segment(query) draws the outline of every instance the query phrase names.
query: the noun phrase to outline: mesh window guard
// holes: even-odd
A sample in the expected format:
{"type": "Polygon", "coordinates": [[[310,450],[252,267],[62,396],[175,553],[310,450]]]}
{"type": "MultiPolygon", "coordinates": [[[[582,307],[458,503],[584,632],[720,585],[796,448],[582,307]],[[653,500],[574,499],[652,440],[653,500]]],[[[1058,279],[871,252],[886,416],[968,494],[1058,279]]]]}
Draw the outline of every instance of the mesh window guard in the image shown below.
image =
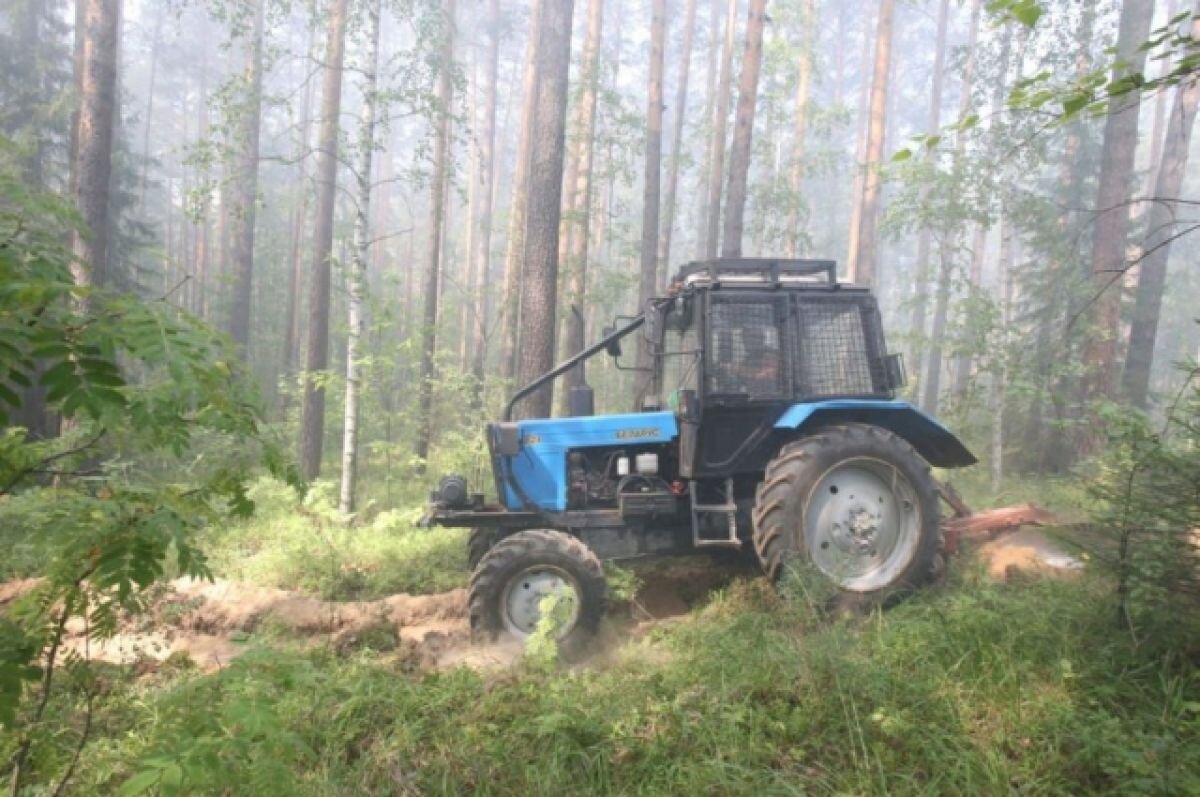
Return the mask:
{"type": "Polygon", "coordinates": [[[882,371],[882,343],[877,314],[872,305],[857,301],[841,301],[829,299],[814,301],[801,298],[798,306],[797,353],[798,392],[805,397],[870,395],[885,392],[886,378],[882,371]]]}
{"type": "Polygon", "coordinates": [[[775,303],[771,301],[725,301],[713,299],[709,322],[709,366],[707,370],[708,394],[743,397],[747,399],[778,398],[784,394],[785,379],[780,330],[775,303]]]}

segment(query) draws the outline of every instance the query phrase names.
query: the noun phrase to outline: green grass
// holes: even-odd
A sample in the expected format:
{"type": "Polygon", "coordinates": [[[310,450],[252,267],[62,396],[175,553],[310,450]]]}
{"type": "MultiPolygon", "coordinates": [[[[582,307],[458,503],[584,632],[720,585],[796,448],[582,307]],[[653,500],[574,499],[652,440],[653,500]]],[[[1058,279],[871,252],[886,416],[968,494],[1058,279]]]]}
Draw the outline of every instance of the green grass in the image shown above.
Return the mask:
{"type": "Polygon", "coordinates": [[[331,599],[370,599],[403,592],[416,594],[438,592],[466,585],[466,534],[461,530],[416,528],[417,512],[384,512],[353,526],[340,521],[329,503],[330,484],[316,483],[302,504],[288,486],[264,478],[249,491],[257,510],[251,519],[207,532],[201,543],[216,576],[266,586],[307,591],[331,599]]]}
{"type": "Polygon", "coordinates": [[[100,708],[98,739],[79,770],[79,793],[110,793],[132,778],[179,780],[182,792],[205,794],[829,794],[1180,794],[1200,792],[1200,685],[1194,665],[1162,648],[1136,647],[1114,625],[1107,587],[1092,580],[997,587],[960,574],[952,586],[919,596],[888,612],[852,622],[823,621],[800,602],[779,598],[758,580],[738,582],[689,619],[622,648],[613,663],[570,671],[525,670],[490,677],[463,670],[418,676],[404,675],[386,654],[260,649],[213,676],[183,674],[114,691],[100,708]]]}

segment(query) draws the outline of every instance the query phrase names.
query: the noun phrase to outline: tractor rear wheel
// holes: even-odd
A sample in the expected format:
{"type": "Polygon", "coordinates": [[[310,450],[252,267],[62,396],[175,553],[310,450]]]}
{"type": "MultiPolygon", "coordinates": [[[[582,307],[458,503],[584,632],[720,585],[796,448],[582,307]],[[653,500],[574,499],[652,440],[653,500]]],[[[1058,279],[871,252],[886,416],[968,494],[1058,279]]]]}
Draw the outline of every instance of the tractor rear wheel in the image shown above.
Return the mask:
{"type": "Polygon", "coordinates": [[[936,486],[927,463],[906,441],[879,426],[848,424],[824,428],[812,435],[786,444],[770,463],[756,493],[753,542],[761,564],[772,581],[778,581],[791,566],[802,562],[817,569],[844,593],[885,600],[928,582],[940,569],[940,520],[936,486]]]}
{"type": "Polygon", "coordinates": [[[558,599],[554,610],[558,616],[556,639],[564,652],[571,652],[581,647],[597,630],[605,609],[606,581],[600,561],[584,543],[568,534],[552,530],[537,529],[518,532],[495,543],[482,557],[470,577],[468,603],[472,632],[490,637],[506,633],[523,640],[537,630],[547,598],[558,599]]]}

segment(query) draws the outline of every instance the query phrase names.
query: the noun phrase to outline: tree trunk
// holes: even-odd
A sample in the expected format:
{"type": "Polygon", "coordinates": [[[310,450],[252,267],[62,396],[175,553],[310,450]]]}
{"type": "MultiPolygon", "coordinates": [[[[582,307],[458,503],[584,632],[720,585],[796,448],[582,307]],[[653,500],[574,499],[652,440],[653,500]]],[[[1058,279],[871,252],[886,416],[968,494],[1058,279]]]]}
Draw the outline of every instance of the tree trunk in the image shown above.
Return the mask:
{"type": "Polygon", "coordinates": [[[364,73],[363,102],[364,119],[361,124],[355,172],[357,197],[354,232],[354,248],[347,277],[348,301],[348,330],[341,483],[340,482],[339,511],[346,516],[354,511],[358,445],[358,430],[360,409],[362,340],[365,329],[365,321],[367,282],[366,272],[370,241],[370,206],[372,183],[372,165],[378,104],[377,92],[381,19],[381,0],[371,0],[368,10],[368,26],[369,46],[364,73]]]}
{"type": "Polygon", "coordinates": [[[851,195],[851,207],[846,265],[848,275],[853,276],[853,264],[857,262],[862,215],[863,193],[865,178],[864,162],[866,155],[866,142],[869,125],[868,109],[871,96],[871,84],[867,77],[871,67],[871,45],[872,41],[868,24],[864,18],[863,40],[860,56],[860,74],[861,84],[857,110],[857,114],[854,118],[857,123],[857,135],[851,195]]]}
{"type": "Polygon", "coordinates": [[[1001,238],[998,281],[1000,285],[1000,344],[997,354],[998,364],[993,373],[989,399],[991,419],[990,460],[990,483],[993,496],[1000,493],[1004,475],[1004,445],[1005,433],[1004,414],[1008,374],[1009,326],[1012,320],[1014,278],[1013,267],[1015,256],[1015,234],[1012,221],[1006,216],[1001,219],[1001,238]]]}
{"type": "Polygon", "coordinates": [[[732,82],[732,57],[738,0],[730,0],[726,17],[724,42],[722,47],[720,76],[717,91],[717,100],[710,144],[708,185],[707,224],[704,252],[706,260],[717,256],[721,223],[721,190],[724,180],[724,169],[725,149],[732,82]]]}
{"type": "MultiPolygon", "coordinates": [[[[592,178],[597,102],[599,52],[602,36],[604,0],[589,0],[587,30],[581,62],[580,93],[576,131],[578,137],[575,182],[566,184],[566,190],[573,192],[574,218],[568,220],[566,254],[568,311],[565,328],[564,357],[573,356],[585,348],[585,325],[582,310],[586,299],[588,248],[591,231],[592,178]]],[[[567,389],[563,396],[569,395],[569,388],[583,385],[585,381],[584,366],[580,364],[565,375],[567,389]]]]}
{"type": "Polygon", "coordinates": [[[657,257],[660,287],[664,290],[669,279],[671,247],[676,205],[676,197],[682,150],[682,136],[686,121],[689,75],[695,27],[697,0],[687,0],[684,34],[679,60],[679,71],[677,79],[672,148],[669,166],[657,257]]]}
{"type": "Polygon", "coordinates": [[[856,258],[850,263],[851,280],[862,285],[874,286],[877,279],[877,227],[880,209],[881,176],[879,171],[882,158],[887,119],[886,114],[895,0],[881,0],[875,49],[874,71],[871,92],[862,201],[856,258]]]}
{"type": "Polygon", "coordinates": [[[512,184],[512,198],[509,210],[509,225],[504,269],[503,298],[500,309],[501,323],[501,351],[500,374],[503,379],[511,380],[516,372],[517,355],[520,344],[520,331],[524,325],[521,316],[521,298],[524,289],[521,282],[526,256],[525,240],[530,168],[535,119],[534,95],[537,65],[539,56],[541,13],[542,0],[532,0],[530,8],[530,32],[526,47],[524,71],[522,81],[522,112],[512,184]]]}
{"type": "Polygon", "coordinates": [[[748,11],[745,46],[739,83],[739,91],[734,134],[730,154],[729,182],[721,252],[723,257],[740,257],[742,253],[742,242],[755,112],[757,103],[758,83],[762,59],[762,48],[766,0],[750,0],[748,11]]]}
{"type": "MultiPolygon", "coordinates": [[[[804,35],[799,65],[796,96],[789,187],[791,192],[789,214],[786,230],[785,251],[789,257],[798,257],[806,234],[801,216],[803,179],[805,170],[805,150],[809,112],[812,67],[815,56],[816,26],[817,22],[815,0],[804,0],[803,13],[804,35]]],[[[942,0],[945,5],[950,0],[942,0]]]]}
{"type": "MultiPolygon", "coordinates": [[[[720,33],[722,0],[712,0],[709,23],[709,39],[704,116],[705,121],[704,132],[711,138],[715,129],[717,77],[722,38],[720,33]]],[[[708,188],[713,165],[714,149],[710,146],[705,149],[703,170],[701,172],[696,194],[698,198],[696,259],[703,259],[707,254],[708,202],[708,188]]]]}
{"type": "MultiPolygon", "coordinates": [[[[1177,205],[1186,172],[1192,132],[1200,98],[1200,80],[1192,79],[1179,83],[1168,122],[1162,159],[1158,166],[1149,214],[1148,231],[1144,243],[1122,386],[1125,397],[1134,405],[1143,408],[1147,406],[1149,383],[1172,238],[1178,234],[1177,205]]],[[[1200,39],[1200,3],[1198,1],[1190,32],[1193,40],[1200,39]]]]}
{"type": "Polygon", "coordinates": [[[423,472],[429,453],[432,434],[432,405],[438,321],[442,231],[444,223],[450,151],[450,134],[453,109],[453,83],[452,78],[456,17],[455,0],[442,0],[445,29],[438,78],[437,130],[435,136],[433,168],[430,185],[431,191],[431,217],[429,225],[427,253],[425,265],[425,286],[418,416],[418,429],[415,453],[418,459],[418,469],[423,472]]]}
{"type": "Polygon", "coordinates": [[[265,0],[255,0],[253,27],[246,51],[246,64],[243,76],[242,94],[233,110],[236,120],[233,126],[238,151],[233,196],[231,244],[235,280],[230,320],[230,333],[243,356],[248,362],[258,181],[259,138],[260,134],[263,39],[265,0]]]}
{"type": "Polygon", "coordinates": [[[301,469],[305,479],[315,479],[320,473],[323,446],[325,393],[320,375],[328,367],[331,272],[335,209],[337,194],[338,139],[348,0],[334,0],[330,10],[316,176],[317,194],[310,289],[301,438],[301,469]]]}
{"type": "MultiPolygon", "coordinates": [[[[915,302],[913,312],[912,332],[915,340],[912,372],[917,376],[919,385],[920,376],[923,372],[924,348],[924,338],[927,322],[929,293],[931,234],[927,225],[922,225],[918,235],[916,262],[917,269],[915,302]]],[[[941,0],[939,7],[930,104],[926,127],[926,135],[933,136],[939,134],[944,77],[949,8],[949,0],[941,0]]],[[[928,199],[928,189],[923,187],[920,193],[922,206],[928,199]]],[[[928,152],[927,157],[931,161],[934,155],[928,152]]]]}
{"type": "Polygon", "coordinates": [[[117,48],[121,0],[80,0],[83,27],[75,33],[80,38],[78,67],[79,103],[73,172],[75,177],[74,200],[85,228],[71,233],[71,248],[76,260],[70,265],[75,282],[81,286],[104,285],[108,281],[107,252],[109,225],[109,204],[117,77],[117,48]]]}
{"type": "Polygon", "coordinates": [[[160,5],[156,12],[148,72],[146,105],[141,156],[141,170],[138,201],[139,215],[144,217],[148,176],[150,168],[150,136],[153,125],[154,107],[158,59],[161,40],[162,27],[165,16],[165,5],[160,5]]]}
{"type": "MultiPolygon", "coordinates": [[[[642,226],[640,254],[640,276],[637,311],[643,311],[647,302],[654,296],[657,283],[657,248],[659,228],[660,208],[664,60],[666,21],[666,0],[653,0],[651,28],[644,155],[642,226]]],[[[645,337],[639,337],[638,366],[649,369],[651,363],[651,352],[645,337]]]]}
{"type": "MultiPolygon", "coordinates": [[[[921,406],[927,412],[934,414],[938,411],[943,359],[943,338],[948,315],[952,284],[952,261],[945,251],[946,243],[939,241],[938,274],[934,313],[930,336],[930,348],[924,378],[920,385],[922,395],[921,406]]],[[[959,119],[965,118],[971,107],[974,79],[977,62],[977,44],[982,0],[973,0],[958,112],[959,119]]],[[[954,169],[961,170],[965,152],[965,135],[960,131],[955,144],[954,169]]]]}
{"type": "MultiPolygon", "coordinates": [[[[1096,203],[1097,216],[1091,254],[1093,295],[1097,296],[1091,311],[1094,324],[1084,352],[1085,378],[1085,397],[1088,401],[1111,397],[1115,369],[1123,275],[1126,267],[1126,250],[1130,212],[1129,203],[1138,138],[1140,91],[1134,89],[1122,97],[1110,100],[1104,130],[1099,181],[1096,203]]],[[[1143,71],[1146,52],[1140,47],[1148,37],[1154,0],[1125,0],[1122,7],[1117,44],[1117,58],[1125,64],[1113,70],[1113,79],[1143,71]]]]}
{"type": "Polygon", "coordinates": [[[487,350],[487,333],[489,320],[488,303],[485,288],[490,270],[490,263],[495,173],[495,142],[499,47],[501,19],[497,0],[488,0],[487,23],[488,43],[484,67],[485,92],[482,119],[478,135],[479,147],[479,214],[476,223],[472,253],[473,267],[480,281],[477,287],[477,305],[474,316],[471,370],[474,378],[477,402],[482,390],[487,350]]]}
{"type": "MultiPolygon", "coordinates": [[[[302,247],[303,233],[308,221],[309,190],[308,179],[308,157],[311,109],[313,94],[313,82],[308,80],[302,98],[300,118],[300,138],[297,159],[297,205],[293,215],[287,296],[285,302],[284,343],[282,357],[282,371],[289,374],[296,365],[297,346],[300,336],[299,321],[302,290],[303,252],[302,247]]],[[[311,62],[316,60],[316,37],[311,32],[308,50],[311,62]]]]}
{"type": "MultiPolygon", "coordinates": [[[[534,83],[534,120],[526,213],[525,259],[522,271],[521,325],[524,332],[518,354],[517,379],[524,385],[553,367],[557,284],[557,262],[563,174],[565,126],[573,6],[574,0],[541,3],[538,34],[536,79],[534,83]]],[[[551,413],[552,387],[547,385],[525,400],[523,417],[545,417],[551,413]]]]}

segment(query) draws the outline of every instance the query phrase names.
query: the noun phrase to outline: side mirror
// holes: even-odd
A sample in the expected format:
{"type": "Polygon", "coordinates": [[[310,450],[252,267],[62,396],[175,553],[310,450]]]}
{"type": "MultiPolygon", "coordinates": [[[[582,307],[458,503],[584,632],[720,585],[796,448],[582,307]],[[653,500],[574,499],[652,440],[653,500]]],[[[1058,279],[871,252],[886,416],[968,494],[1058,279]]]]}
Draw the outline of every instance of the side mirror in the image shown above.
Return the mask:
{"type": "Polygon", "coordinates": [[[907,376],[904,362],[902,354],[894,353],[886,356],[883,361],[885,379],[887,383],[886,387],[890,390],[897,390],[904,387],[907,381],[907,376]]]}
{"type": "MultiPolygon", "coordinates": [[[[622,353],[622,349],[619,340],[613,340],[606,345],[605,350],[607,354],[614,358],[620,357],[622,353]]],[[[605,326],[602,331],[602,335],[606,338],[612,335],[616,330],[614,326],[605,326]]]]}

